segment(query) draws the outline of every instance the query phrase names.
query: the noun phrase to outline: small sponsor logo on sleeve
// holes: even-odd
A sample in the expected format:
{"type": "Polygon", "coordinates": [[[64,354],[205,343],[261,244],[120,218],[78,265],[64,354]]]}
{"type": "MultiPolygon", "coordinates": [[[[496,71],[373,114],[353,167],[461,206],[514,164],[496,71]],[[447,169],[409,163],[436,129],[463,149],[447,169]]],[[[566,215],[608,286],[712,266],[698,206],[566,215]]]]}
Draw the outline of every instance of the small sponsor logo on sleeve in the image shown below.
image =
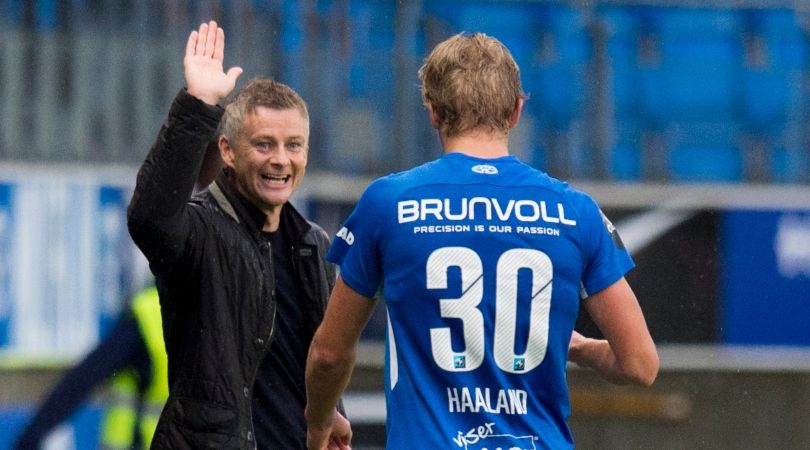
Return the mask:
{"type": "Polygon", "coordinates": [[[336,236],[341,239],[345,241],[348,245],[352,245],[354,241],[354,234],[345,227],[343,227],[337,232],[336,236]]]}
{"type": "Polygon", "coordinates": [[[614,243],[617,248],[624,249],[625,247],[621,238],[618,233],[617,229],[607,217],[600,209],[600,213],[602,220],[614,243]]]}

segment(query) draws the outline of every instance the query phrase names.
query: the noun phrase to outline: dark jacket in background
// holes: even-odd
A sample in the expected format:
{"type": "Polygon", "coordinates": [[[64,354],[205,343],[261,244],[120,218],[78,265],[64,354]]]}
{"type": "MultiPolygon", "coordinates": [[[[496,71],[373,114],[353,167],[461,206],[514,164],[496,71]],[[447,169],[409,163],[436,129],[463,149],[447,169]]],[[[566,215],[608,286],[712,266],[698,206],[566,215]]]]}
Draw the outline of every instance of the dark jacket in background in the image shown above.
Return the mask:
{"type": "MultiPolygon", "coordinates": [[[[271,341],[275,313],[274,272],[270,245],[260,232],[265,220],[264,214],[239,194],[223,172],[209,188],[192,198],[191,194],[208,143],[214,136],[223,108],[209,106],[181,90],[172,105],[168,119],[140,170],[128,213],[128,225],[133,239],[148,259],[160,292],[164,332],[169,360],[170,395],[155,434],[152,448],[255,448],[251,404],[254,378],[271,341]]],[[[293,238],[293,265],[305,307],[306,326],[315,329],[322,319],[327,299],[335,279],[334,267],[323,260],[330,241],[321,228],[304,218],[288,203],[282,209],[280,227],[293,238]]],[[[284,434],[290,430],[270,430],[284,434]]]]}

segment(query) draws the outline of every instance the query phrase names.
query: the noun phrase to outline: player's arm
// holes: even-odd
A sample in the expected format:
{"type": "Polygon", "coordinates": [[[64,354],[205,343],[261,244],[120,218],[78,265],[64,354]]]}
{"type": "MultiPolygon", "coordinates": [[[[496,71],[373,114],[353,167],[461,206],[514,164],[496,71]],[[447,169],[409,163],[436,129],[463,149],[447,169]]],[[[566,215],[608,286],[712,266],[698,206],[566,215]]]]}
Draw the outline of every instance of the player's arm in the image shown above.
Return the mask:
{"type": "Polygon", "coordinates": [[[310,450],[316,450],[336,448],[348,448],[351,437],[351,429],[348,421],[336,411],[336,404],[348,384],[356,358],[357,347],[360,336],[373,311],[375,305],[374,301],[354,291],[339,277],[333,290],[322,322],[315,334],[310,348],[306,368],[307,405],[305,412],[308,429],[307,445],[310,450]]]}
{"type": "Polygon", "coordinates": [[[657,352],[636,297],[626,280],[622,278],[609,287],[587,298],[584,302],[584,306],[606,339],[602,340],[587,338],[575,331],[572,336],[569,351],[569,360],[583,367],[592,368],[609,381],[619,384],[636,384],[646,386],[651,385],[658,374],[659,360],[657,352]]]}

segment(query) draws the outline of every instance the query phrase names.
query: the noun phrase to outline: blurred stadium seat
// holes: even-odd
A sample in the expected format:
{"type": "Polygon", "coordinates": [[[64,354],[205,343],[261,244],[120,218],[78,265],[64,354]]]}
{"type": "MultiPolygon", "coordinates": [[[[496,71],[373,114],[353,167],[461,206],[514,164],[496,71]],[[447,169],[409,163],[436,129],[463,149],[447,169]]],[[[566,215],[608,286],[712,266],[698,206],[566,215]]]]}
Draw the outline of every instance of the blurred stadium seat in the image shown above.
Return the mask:
{"type": "Polygon", "coordinates": [[[744,52],[741,16],[736,10],[723,10],[649,7],[640,9],[643,39],[647,47],[639,58],[639,114],[642,125],[650,132],[661,134],[665,144],[656,157],[664,161],[662,173],[647,173],[653,177],[686,181],[736,181],[742,178],[739,147],[738,122],[740,114],[739,93],[744,52]]]}
{"type": "Polygon", "coordinates": [[[808,66],[808,51],[807,36],[795,12],[784,9],[770,10],[749,10],[744,12],[747,22],[746,39],[747,47],[745,67],[742,71],[742,117],[751,148],[747,149],[755,163],[749,167],[748,178],[760,181],[798,182],[806,178],[807,150],[802,150],[805,140],[796,134],[806,120],[807,116],[805,77],[808,66]]]}
{"type": "Polygon", "coordinates": [[[788,2],[748,3],[738,9],[723,1],[694,7],[694,3],[618,1],[562,2],[461,0],[454,2],[371,2],[359,0],[289,0],[138,2],[121,5],[110,0],[68,2],[20,0],[0,2],[0,22],[5,26],[0,44],[3,116],[0,126],[0,155],[7,159],[136,163],[142,156],[181,77],[170,68],[187,29],[200,19],[217,18],[230,30],[228,54],[246,70],[246,78],[266,74],[287,82],[316,104],[323,120],[312,121],[312,142],[320,151],[312,166],[350,175],[386,172],[435,155],[436,137],[425,123],[415,73],[426,49],[448,36],[461,31],[481,31],[498,37],[509,47],[521,67],[525,90],[530,96],[516,140],[520,156],[558,176],[630,181],[659,180],[804,182],[808,181],[807,120],[808,34],[800,11],[788,2]],[[693,169],[671,133],[686,137],[721,121],[723,130],[737,129],[739,134],[691,148],[719,160],[743,161],[739,170],[719,164],[693,169]],[[108,67],[108,72],[93,72],[91,66],[108,67]]]}

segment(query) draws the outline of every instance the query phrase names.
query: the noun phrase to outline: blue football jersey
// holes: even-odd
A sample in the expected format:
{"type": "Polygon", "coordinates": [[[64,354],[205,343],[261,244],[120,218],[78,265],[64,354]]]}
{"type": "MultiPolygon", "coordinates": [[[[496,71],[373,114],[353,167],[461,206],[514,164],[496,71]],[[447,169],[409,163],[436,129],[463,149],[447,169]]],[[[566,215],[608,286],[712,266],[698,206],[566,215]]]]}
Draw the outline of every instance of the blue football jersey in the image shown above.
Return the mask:
{"type": "Polygon", "coordinates": [[[590,197],[510,156],[484,160],[459,153],[450,153],[419,167],[378,179],[367,188],[335,239],[327,258],[339,265],[344,283],[364,296],[374,297],[381,285],[388,316],[386,364],[387,449],[558,449],[574,447],[567,423],[570,409],[565,373],[569,343],[582,296],[608,288],[634,265],[610,223],[590,197]]]}

